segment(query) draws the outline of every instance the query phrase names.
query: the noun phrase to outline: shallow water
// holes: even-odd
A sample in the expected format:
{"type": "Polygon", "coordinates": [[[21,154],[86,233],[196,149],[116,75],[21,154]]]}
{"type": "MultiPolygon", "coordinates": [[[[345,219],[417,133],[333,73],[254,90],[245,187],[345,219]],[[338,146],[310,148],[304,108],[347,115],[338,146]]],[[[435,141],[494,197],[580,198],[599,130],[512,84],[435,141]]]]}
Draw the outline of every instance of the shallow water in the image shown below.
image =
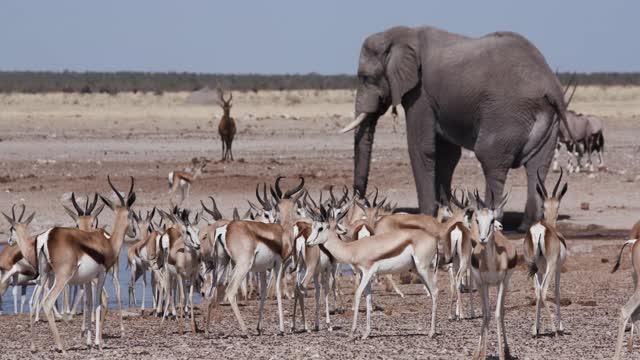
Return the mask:
{"type": "MultiPolygon", "coordinates": [[[[127,309],[129,297],[128,289],[130,278],[130,273],[127,267],[127,260],[126,249],[123,249],[120,254],[119,261],[119,279],[123,308],[127,309]]],[[[2,312],[5,314],[14,314],[13,287],[9,287],[2,296],[2,312]]],[[[117,309],[117,302],[112,277],[109,274],[104,285],[109,296],[109,309],[117,309]]],[[[152,303],[151,290],[150,273],[147,273],[147,283],[145,308],[150,310],[152,303]]],[[[136,283],[134,288],[136,294],[137,304],[138,308],[142,299],[142,279],[140,278],[136,283]]],[[[24,311],[28,313],[29,309],[29,301],[33,290],[33,286],[29,286],[27,290],[27,299],[25,305],[24,311]]],[[[202,300],[197,292],[194,296],[194,301],[199,304],[202,300]]],[[[20,300],[18,299],[18,307],[20,300]]]]}

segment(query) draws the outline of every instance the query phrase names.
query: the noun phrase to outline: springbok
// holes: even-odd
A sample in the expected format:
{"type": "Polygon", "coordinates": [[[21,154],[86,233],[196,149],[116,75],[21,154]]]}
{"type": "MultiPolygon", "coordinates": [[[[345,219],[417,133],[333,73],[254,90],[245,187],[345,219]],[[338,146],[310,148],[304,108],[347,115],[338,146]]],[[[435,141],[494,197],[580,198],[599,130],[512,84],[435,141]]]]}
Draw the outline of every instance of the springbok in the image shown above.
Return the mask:
{"type": "Polygon", "coordinates": [[[242,282],[250,271],[259,273],[260,283],[260,302],[257,328],[258,334],[261,334],[261,324],[265,301],[267,296],[267,284],[266,271],[271,270],[276,274],[276,297],[278,306],[279,328],[279,333],[284,335],[284,325],[280,286],[283,269],[282,264],[292,252],[292,244],[288,244],[283,241],[283,225],[275,223],[265,223],[254,221],[244,221],[233,221],[226,226],[225,235],[220,237],[226,253],[235,264],[232,275],[226,290],[226,296],[233,310],[241,329],[243,336],[249,336],[246,327],[239,310],[236,299],[238,290],[242,282]]]}
{"type": "MultiPolygon", "coordinates": [[[[105,203],[102,203],[96,208],[98,201],[98,193],[94,193],[93,201],[90,201],[89,194],[85,198],[85,205],[84,210],[78,203],[73,191],[70,199],[75,211],[75,212],[65,205],[61,204],[69,216],[74,220],[77,228],[83,231],[93,231],[97,230],[99,223],[98,217],[104,209],[105,203]]],[[[120,318],[120,329],[122,335],[124,332],[124,326],[122,312],[121,292],[119,278],[119,264],[117,261],[108,272],[112,275],[113,285],[116,293],[116,297],[120,318]]],[[[81,286],[70,312],[71,317],[77,313],[77,309],[80,303],[84,298],[84,286],[81,286]]],[[[63,295],[63,310],[67,310],[68,305],[67,300],[70,286],[66,286],[63,295]]],[[[105,290],[100,296],[105,310],[105,315],[108,304],[108,297],[105,290]]],[[[84,318],[93,311],[92,310],[83,311],[82,331],[85,332],[85,323],[84,318]]],[[[91,285],[95,288],[98,279],[93,279],[91,285]]],[[[35,320],[38,321],[38,316],[35,320]]]]}
{"type": "Polygon", "coordinates": [[[193,183],[202,173],[208,162],[206,159],[201,159],[194,162],[194,169],[184,169],[180,171],[171,171],[168,176],[169,195],[170,203],[174,206],[173,199],[176,191],[180,188],[180,201],[174,205],[181,206],[186,201],[188,201],[190,188],[193,183]]]}
{"type": "Polygon", "coordinates": [[[631,319],[631,329],[628,342],[628,350],[630,353],[633,349],[633,341],[634,325],[636,321],[640,320],[640,312],[637,311],[640,307],[640,282],[639,278],[640,270],[640,246],[638,240],[640,237],[640,220],[633,227],[630,233],[631,239],[626,241],[623,245],[617,258],[617,260],[611,272],[614,273],[619,269],[624,248],[628,245],[632,245],[631,252],[631,257],[633,270],[632,275],[634,290],[633,294],[621,309],[620,321],[619,323],[618,334],[614,359],[620,359],[623,344],[624,334],[627,322],[631,319]]]}
{"type": "Polygon", "coordinates": [[[150,267],[148,256],[148,250],[147,245],[149,241],[149,235],[153,233],[154,227],[153,220],[156,210],[155,206],[151,211],[147,211],[144,217],[140,211],[137,215],[135,212],[132,213],[139,229],[139,241],[128,247],[127,251],[127,255],[131,276],[128,288],[129,300],[128,307],[131,308],[132,300],[135,307],[136,301],[134,285],[141,276],[142,277],[143,289],[142,289],[141,312],[144,313],[145,307],[147,279],[146,281],[146,274],[150,267]]]}
{"type": "MultiPolygon", "coordinates": [[[[165,265],[165,293],[169,294],[170,279],[175,277],[177,281],[177,287],[179,299],[178,303],[180,314],[178,324],[179,334],[183,334],[184,322],[184,309],[186,305],[185,282],[189,283],[189,304],[192,335],[197,333],[194,310],[193,293],[200,263],[200,254],[199,256],[200,244],[199,229],[197,225],[201,214],[197,213],[193,222],[189,221],[189,210],[183,210],[180,218],[174,217],[174,222],[180,227],[178,232],[175,227],[170,228],[164,236],[168,236],[170,246],[168,249],[167,263],[165,265]]],[[[163,322],[167,314],[169,301],[165,305],[165,311],[163,315],[163,322]]]]}
{"type": "Polygon", "coordinates": [[[497,323],[498,349],[500,360],[510,358],[510,355],[504,323],[505,298],[510,278],[517,264],[517,255],[515,246],[499,231],[495,227],[495,221],[506,203],[509,196],[508,192],[497,207],[491,194],[491,202],[488,206],[479,196],[476,189],[475,197],[478,209],[474,213],[474,221],[472,221],[472,232],[479,242],[473,249],[471,258],[472,272],[475,284],[479,287],[482,304],[482,320],[481,333],[478,346],[473,355],[473,360],[486,358],[486,347],[487,329],[490,322],[491,304],[489,297],[489,287],[494,286],[498,287],[496,310],[497,323]]]}
{"type": "Polygon", "coordinates": [[[404,230],[399,230],[392,233],[381,233],[352,242],[345,242],[340,238],[347,232],[340,222],[346,213],[336,216],[327,212],[323,205],[320,205],[320,214],[308,207],[308,213],[314,221],[311,234],[307,240],[307,245],[321,245],[339,262],[351,264],[362,273],[362,279],[355,294],[354,303],[354,315],[351,333],[352,338],[356,330],[361,295],[365,293],[367,309],[367,326],[362,338],[366,339],[371,333],[371,313],[372,309],[371,294],[371,279],[377,273],[396,273],[405,271],[414,270],[425,285],[427,293],[431,295],[432,304],[431,325],[429,336],[433,337],[436,333],[436,317],[438,290],[437,285],[437,272],[438,254],[437,239],[420,229],[404,230]]]}
{"type": "Polygon", "coordinates": [[[552,325],[553,332],[556,336],[564,331],[560,313],[560,284],[561,270],[567,255],[567,246],[564,238],[557,228],[557,220],[560,203],[568,188],[566,181],[559,194],[558,189],[561,182],[563,173],[562,168],[560,175],[550,197],[538,169],[538,183],[536,187],[537,192],[543,202],[543,219],[531,226],[524,239],[524,246],[525,258],[529,263],[529,276],[534,278],[534,287],[536,299],[536,311],[534,323],[532,327],[532,337],[538,337],[540,330],[541,306],[544,305],[552,325]],[[555,276],[555,287],[556,319],[553,318],[546,298],[547,290],[552,276],[555,276]],[[555,326],[558,321],[558,327],[555,326]]]}
{"type": "Polygon", "coordinates": [[[207,311],[205,323],[205,334],[208,335],[210,326],[211,313],[214,307],[219,301],[222,291],[221,287],[224,283],[225,277],[229,263],[229,258],[226,254],[221,242],[217,240],[221,232],[226,231],[226,227],[231,221],[224,218],[217,206],[215,199],[210,196],[212,207],[208,208],[201,200],[201,205],[204,211],[210,215],[211,219],[207,221],[206,231],[201,236],[201,247],[200,256],[206,270],[205,280],[209,275],[211,279],[208,290],[205,286],[203,297],[206,299],[207,307],[207,311]]]}
{"type": "Polygon", "coordinates": [[[463,190],[461,199],[459,201],[455,195],[455,191],[449,200],[456,206],[452,208],[449,204],[444,211],[440,206],[438,213],[444,218],[440,222],[444,223],[453,218],[457,220],[453,224],[449,223],[445,238],[442,240],[444,256],[444,262],[449,263],[450,293],[449,319],[454,320],[460,320],[462,317],[462,289],[465,284],[468,288],[469,300],[467,307],[469,319],[475,317],[473,305],[473,287],[471,283],[471,273],[470,262],[472,249],[475,243],[470,232],[470,218],[473,212],[469,205],[469,197],[465,198],[465,194],[463,190]]]}
{"type": "MultiPolygon", "coordinates": [[[[23,256],[19,246],[5,246],[0,253],[0,298],[9,285],[13,287],[14,314],[23,313],[26,300],[26,294],[27,286],[33,284],[37,276],[37,271],[23,256]],[[18,307],[18,291],[21,290],[20,301],[20,307],[18,307]]],[[[32,244],[35,246],[35,242],[32,244]]]]}
{"type": "MultiPolygon", "coordinates": [[[[352,206],[347,211],[348,213],[346,217],[347,237],[353,241],[375,234],[376,223],[385,215],[390,215],[392,211],[384,208],[386,199],[379,202],[377,201],[379,193],[377,186],[372,202],[366,197],[353,196],[352,206]]],[[[387,291],[393,290],[397,295],[404,299],[404,294],[395,282],[392,274],[384,274],[385,286],[387,291]]],[[[359,283],[359,274],[354,271],[356,275],[354,278],[357,287],[359,283]]],[[[330,191],[331,197],[331,201],[335,201],[333,194],[330,191]]],[[[345,199],[347,194],[345,190],[345,199]]]]}
{"type": "MultiPolygon", "coordinates": [[[[305,331],[309,331],[305,316],[304,300],[309,282],[313,279],[315,292],[315,330],[318,331],[320,327],[320,285],[323,289],[325,297],[325,313],[327,329],[332,332],[330,320],[329,291],[333,287],[335,300],[336,294],[335,275],[337,264],[331,255],[319,246],[310,246],[306,243],[312,234],[313,220],[306,217],[297,221],[294,227],[295,238],[294,242],[295,250],[294,256],[296,267],[296,286],[291,331],[296,332],[296,308],[299,303],[305,331]]],[[[346,192],[342,199],[337,201],[330,189],[332,208],[337,213],[343,213],[350,204],[346,201],[346,192]]],[[[307,208],[311,206],[307,200],[309,196],[305,192],[303,211],[304,215],[308,214],[307,208]]],[[[317,214],[317,204],[311,199],[314,209],[317,214]]]]}
{"type": "Polygon", "coordinates": [[[221,161],[233,160],[232,145],[236,132],[236,127],[235,120],[230,115],[230,110],[232,106],[231,102],[232,100],[232,94],[230,90],[228,100],[224,100],[224,94],[222,90],[218,90],[219,98],[219,104],[223,110],[223,114],[218,126],[218,131],[222,145],[222,154],[221,161]]]}
{"type": "MultiPolygon", "coordinates": [[[[90,281],[94,278],[98,278],[96,294],[102,293],[107,271],[117,262],[120,250],[126,234],[130,237],[135,237],[135,228],[132,224],[133,218],[130,214],[130,209],[135,201],[136,197],[133,191],[134,181],[132,176],[131,185],[126,200],[107,177],[109,184],[120,201],[119,205],[114,205],[110,200],[100,195],[103,202],[115,212],[115,223],[110,237],[101,230],[89,232],[74,228],[67,228],[55,227],[38,236],[36,247],[40,280],[45,279],[52,273],[55,279],[52,287],[45,296],[43,300],[43,308],[57,346],[61,352],[66,353],[65,348],[58,332],[52,312],[54,303],[67,284],[85,285],[85,309],[93,309],[90,281]]],[[[102,349],[102,304],[98,302],[95,318],[96,328],[95,345],[102,349]]],[[[16,242],[22,247],[26,245],[28,239],[24,233],[18,232],[12,226],[11,241],[16,242]]],[[[85,326],[88,346],[91,346],[91,317],[87,316],[85,326]]],[[[33,321],[30,321],[32,348],[35,352],[35,331],[33,321]]],[[[34,218],[35,212],[27,218],[27,224],[34,218]]]]}

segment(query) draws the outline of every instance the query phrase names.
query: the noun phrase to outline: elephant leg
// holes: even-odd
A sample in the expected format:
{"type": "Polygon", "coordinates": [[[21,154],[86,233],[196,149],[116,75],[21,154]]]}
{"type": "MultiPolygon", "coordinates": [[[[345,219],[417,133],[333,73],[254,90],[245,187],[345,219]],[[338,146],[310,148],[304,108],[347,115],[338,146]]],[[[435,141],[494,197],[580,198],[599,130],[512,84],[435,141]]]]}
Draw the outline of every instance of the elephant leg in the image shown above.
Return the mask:
{"type": "Polygon", "coordinates": [[[454,171],[457,164],[461,156],[461,148],[458,146],[449,142],[440,136],[436,136],[436,191],[438,194],[438,199],[445,198],[449,198],[451,190],[451,184],[454,171]],[[445,194],[439,193],[444,190],[445,194]]]}
{"type": "Polygon", "coordinates": [[[436,147],[435,124],[435,117],[429,103],[419,86],[417,89],[407,94],[403,103],[406,112],[407,134],[408,148],[418,197],[419,209],[421,213],[432,215],[435,214],[436,206],[436,189],[435,185],[436,179],[436,147]]]}

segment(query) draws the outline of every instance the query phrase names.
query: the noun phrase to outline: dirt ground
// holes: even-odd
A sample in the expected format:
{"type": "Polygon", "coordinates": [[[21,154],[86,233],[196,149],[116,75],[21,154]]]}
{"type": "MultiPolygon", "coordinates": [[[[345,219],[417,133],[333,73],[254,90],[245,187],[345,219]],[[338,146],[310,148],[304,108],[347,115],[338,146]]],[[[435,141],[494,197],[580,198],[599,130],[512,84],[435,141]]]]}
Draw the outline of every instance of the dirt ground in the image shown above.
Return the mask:
{"type": "MultiPolygon", "coordinates": [[[[327,184],[352,184],[353,134],[337,135],[337,130],[350,121],[353,111],[353,91],[286,91],[235,94],[232,115],[236,118],[239,133],[234,144],[235,163],[218,163],[221,145],[217,135],[217,123],[222,110],[203,101],[193,101],[186,92],[160,96],[139,94],[101,95],[0,95],[0,206],[5,213],[13,203],[24,203],[38,214],[32,226],[34,232],[55,225],[71,225],[60,205],[65,193],[109,192],[106,177],[107,173],[123,188],[127,176],[136,176],[137,209],[168,205],[166,174],[189,165],[192,158],[203,156],[213,160],[192,188],[188,205],[195,206],[209,195],[214,195],[224,215],[229,215],[235,205],[243,212],[258,182],[272,182],[277,175],[304,176],[313,194],[327,184]]],[[[636,113],[640,114],[640,88],[579,88],[572,106],[575,110],[602,116],[605,126],[607,172],[568,174],[569,191],[561,206],[562,226],[568,236],[570,254],[563,277],[562,298],[571,304],[561,307],[567,333],[558,339],[548,336],[533,340],[529,335],[534,313],[532,287],[524,268],[515,271],[507,298],[506,326],[512,351],[518,358],[600,358],[612,356],[619,309],[632,292],[628,256],[618,274],[609,274],[612,262],[627,232],[640,215],[640,130],[636,113]],[[589,203],[589,210],[581,210],[581,203],[589,203]]],[[[441,272],[437,338],[427,338],[430,302],[418,285],[401,285],[408,297],[401,299],[377,286],[373,301],[385,310],[375,312],[372,339],[352,342],[346,338],[352,311],[332,317],[338,330],[275,337],[275,302],[268,303],[263,335],[242,339],[229,306],[220,307],[209,339],[204,334],[177,336],[174,321],[161,330],[157,318],[132,316],[125,321],[126,335],[121,338],[112,312],[105,329],[106,349],[102,352],[85,350],[80,339],[79,320],[58,324],[70,347],[69,357],[186,358],[212,357],[303,358],[469,358],[476,344],[481,320],[447,321],[448,276],[441,272]]],[[[402,114],[394,127],[394,121],[388,116],[378,122],[370,182],[402,206],[416,206],[415,190],[406,147],[406,137],[402,114]]],[[[0,320],[0,358],[57,357],[47,324],[37,324],[37,342],[42,350],[33,356],[28,350],[28,315],[1,315],[0,320]]],[[[456,186],[471,189],[485,186],[478,163],[471,152],[465,152],[453,178],[456,186]]],[[[524,206],[526,186],[523,169],[512,170],[507,185],[513,192],[506,210],[519,213],[524,206]]],[[[255,300],[240,309],[250,327],[255,326],[257,313],[255,300]]],[[[343,281],[347,310],[352,302],[351,281],[343,281]]],[[[495,326],[492,322],[489,347],[494,354],[496,345],[495,326]]],[[[7,222],[0,223],[0,243],[7,235],[7,222]]],[[[111,215],[107,209],[101,217],[101,224],[111,224],[111,215]]],[[[290,315],[291,303],[286,301],[284,315],[290,315]]],[[[11,302],[7,292],[3,302],[11,302]]],[[[633,355],[640,357],[637,346],[633,355]]]]}

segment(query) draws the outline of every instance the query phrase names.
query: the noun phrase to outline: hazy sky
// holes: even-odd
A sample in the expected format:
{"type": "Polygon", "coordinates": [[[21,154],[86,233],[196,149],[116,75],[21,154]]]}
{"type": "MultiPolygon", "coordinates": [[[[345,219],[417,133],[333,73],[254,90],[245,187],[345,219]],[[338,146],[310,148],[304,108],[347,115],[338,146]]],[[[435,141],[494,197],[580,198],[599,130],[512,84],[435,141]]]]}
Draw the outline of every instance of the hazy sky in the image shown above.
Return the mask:
{"type": "Polygon", "coordinates": [[[118,70],[211,72],[222,73],[355,73],[360,45],[367,35],[395,25],[430,25],[472,36],[478,36],[497,30],[508,30],[522,33],[538,46],[552,67],[565,71],[640,71],[640,0],[581,1],[542,0],[532,1],[436,1],[318,0],[248,1],[238,0],[216,1],[115,0],[103,1],[52,1],[8,0],[0,2],[0,70],[78,70],[113,71],[118,70]]]}

